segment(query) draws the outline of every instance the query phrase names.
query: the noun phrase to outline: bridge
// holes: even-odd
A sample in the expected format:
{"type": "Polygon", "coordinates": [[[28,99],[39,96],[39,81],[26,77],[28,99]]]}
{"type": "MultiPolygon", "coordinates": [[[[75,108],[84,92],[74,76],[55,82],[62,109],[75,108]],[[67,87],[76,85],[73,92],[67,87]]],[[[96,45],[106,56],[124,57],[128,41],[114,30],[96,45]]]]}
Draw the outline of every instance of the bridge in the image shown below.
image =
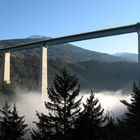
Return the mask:
{"type": "MultiPolygon", "coordinates": [[[[41,71],[40,76],[41,78],[40,91],[42,95],[46,95],[48,85],[47,70],[47,47],[59,44],[67,43],[72,42],[86,40],[99,38],[111,36],[124,34],[133,33],[137,33],[138,35],[138,68],[140,72],[140,24],[140,23],[136,23],[136,24],[125,26],[118,27],[107,29],[100,30],[89,32],[72,35],[62,37],[39,41],[28,43],[23,44],[21,45],[9,46],[5,48],[0,48],[0,53],[4,53],[4,61],[3,65],[4,69],[3,74],[3,81],[7,82],[5,83],[10,83],[10,52],[15,51],[27,50],[28,49],[41,48],[41,68],[40,66],[41,71]]],[[[138,86],[140,89],[140,73],[138,75],[138,86]]]]}

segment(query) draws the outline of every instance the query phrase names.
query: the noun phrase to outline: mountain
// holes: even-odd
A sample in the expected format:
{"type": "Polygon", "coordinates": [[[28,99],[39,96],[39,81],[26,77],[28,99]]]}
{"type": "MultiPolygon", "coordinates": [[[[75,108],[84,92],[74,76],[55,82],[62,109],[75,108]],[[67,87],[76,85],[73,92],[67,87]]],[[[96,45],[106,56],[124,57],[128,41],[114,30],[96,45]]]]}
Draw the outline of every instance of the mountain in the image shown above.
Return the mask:
{"type": "Polygon", "coordinates": [[[132,85],[134,81],[137,82],[138,71],[138,67],[137,63],[123,62],[101,62],[90,60],[92,61],[78,62],[74,65],[75,64],[68,64],[68,67],[72,69],[78,76],[81,82],[81,87],[83,87],[85,89],[92,89],[97,91],[106,90],[119,90],[119,89],[123,90],[123,89],[127,90],[132,88],[132,85]]]}
{"type": "MultiPolygon", "coordinates": [[[[130,90],[134,81],[137,82],[138,71],[138,67],[137,63],[123,62],[101,62],[92,60],[80,62],[70,63],[72,62],[66,62],[65,60],[55,59],[49,59],[48,62],[48,78],[49,88],[52,84],[52,82],[55,75],[62,67],[66,66],[69,70],[72,73],[76,74],[80,82],[81,91],[82,90],[86,90],[90,91],[92,88],[94,91],[111,90],[117,90],[121,89],[130,90]]],[[[39,83],[40,65],[40,56],[36,54],[32,55],[28,54],[29,55],[24,55],[21,57],[22,56],[17,54],[11,56],[11,81],[17,85],[28,88],[33,90],[38,88],[39,83]]],[[[1,66],[0,68],[0,74],[1,72],[1,66]]]]}
{"type": "Polygon", "coordinates": [[[51,59],[56,59],[58,58],[63,60],[64,59],[68,61],[69,62],[78,62],[83,61],[94,60],[104,62],[115,62],[124,61],[128,62],[131,60],[127,60],[129,59],[113,56],[105,53],[101,53],[97,52],[84,49],[70,44],[59,44],[61,45],[51,46],[48,48],[48,58],[51,59]]]}
{"type": "MultiPolygon", "coordinates": [[[[94,60],[104,62],[114,62],[125,61],[127,62],[132,61],[125,58],[120,57],[111,55],[105,53],[101,53],[84,49],[81,48],[70,44],[62,44],[58,45],[50,46],[48,48],[48,59],[59,59],[64,60],[68,62],[77,62],[90,60],[94,60]]],[[[51,39],[48,37],[36,36],[35,34],[35,36],[31,36],[27,38],[23,39],[19,39],[3,40],[0,41],[0,48],[6,47],[9,46],[18,45],[31,42],[38,41],[46,39],[51,39]]],[[[39,49],[33,49],[35,50],[31,50],[23,51],[21,54],[22,56],[23,52],[27,54],[32,52],[37,53],[35,52],[39,53],[39,49]]]]}
{"type": "MultiPolygon", "coordinates": [[[[92,89],[96,91],[107,90],[112,90],[127,89],[131,89],[133,81],[137,81],[138,71],[137,64],[128,59],[103,53],[96,52],[83,49],[79,47],[69,44],[59,44],[61,45],[49,46],[48,49],[48,76],[49,86],[51,86],[53,79],[55,75],[61,67],[66,66],[71,72],[76,74],[79,79],[81,85],[81,89],[85,89],[89,91],[92,89]]],[[[40,63],[40,49],[35,49],[25,51],[27,50],[11,53],[11,81],[16,85],[26,88],[34,90],[38,88],[39,83],[40,63]]],[[[28,38],[24,39],[4,40],[0,41],[0,47],[5,47],[11,45],[21,44],[35,41],[43,39],[41,38],[28,38]]],[[[2,81],[2,67],[0,67],[0,81],[2,81]]],[[[0,65],[2,65],[2,56],[0,53],[0,65]]]]}
{"type": "Polygon", "coordinates": [[[125,53],[118,53],[112,54],[115,56],[127,59],[131,61],[138,62],[138,54],[134,53],[129,53],[123,52],[125,53]]]}
{"type": "Polygon", "coordinates": [[[41,39],[45,38],[46,40],[46,37],[44,36],[37,35],[33,35],[26,38],[33,39],[41,39]]]}

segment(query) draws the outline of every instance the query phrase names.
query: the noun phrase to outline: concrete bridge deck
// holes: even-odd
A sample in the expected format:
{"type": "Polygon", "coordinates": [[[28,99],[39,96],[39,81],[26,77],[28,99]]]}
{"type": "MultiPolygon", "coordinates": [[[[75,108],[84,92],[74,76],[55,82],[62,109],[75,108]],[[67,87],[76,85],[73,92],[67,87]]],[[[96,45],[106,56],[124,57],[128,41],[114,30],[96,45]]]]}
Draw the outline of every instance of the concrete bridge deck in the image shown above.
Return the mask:
{"type": "Polygon", "coordinates": [[[138,32],[140,29],[140,23],[139,23],[132,25],[124,26],[113,28],[108,29],[100,30],[89,32],[83,33],[72,35],[61,37],[45,40],[39,41],[28,43],[27,43],[20,45],[11,46],[4,48],[0,48],[0,52],[13,51],[23,50],[28,49],[38,48],[42,46],[48,45],[48,46],[60,44],[66,43],[79,41],[92,39],[96,39],[98,38],[111,36],[124,34],[138,32]]]}

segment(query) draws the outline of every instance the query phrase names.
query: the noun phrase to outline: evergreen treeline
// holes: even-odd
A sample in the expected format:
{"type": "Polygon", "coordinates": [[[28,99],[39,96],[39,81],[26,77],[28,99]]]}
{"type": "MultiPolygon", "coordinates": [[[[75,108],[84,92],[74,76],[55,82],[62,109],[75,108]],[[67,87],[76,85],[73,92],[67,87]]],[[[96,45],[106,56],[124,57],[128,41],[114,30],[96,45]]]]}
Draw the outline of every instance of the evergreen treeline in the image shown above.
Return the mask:
{"type": "Polygon", "coordinates": [[[1,115],[0,116],[0,140],[19,140],[23,139],[23,137],[27,132],[30,129],[27,129],[27,124],[25,124],[25,121],[24,116],[19,116],[17,110],[15,103],[13,107],[11,110],[11,106],[10,106],[7,101],[0,110],[1,115]]]}
{"type": "MultiPolygon", "coordinates": [[[[53,81],[53,85],[48,90],[48,96],[50,100],[46,103],[45,101],[46,113],[37,111],[36,115],[39,121],[35,122],[37,128],[30,131],[32,140],[139,140],[140,138],[140,91],[134,83],[133,88],[133,92],[131,95],[131,103],[124,100],[121,100],[122,103],[127,106],[127,111],[122,118],[117,118],[115,121],[110,115],[106,115],[98,99],[97,99],[92,90],[90,95],[87,99],[85,103],[82,103],[82,96],[80,97],[78,96],[80,92],[80,85],[78,80],[75,75],[68,72],[66,68],[64,68],[59,72],[61,73],[56,75],[53,81]]],[[[29,130],[25,120],[24,116],[19,116],[17,109],[15,104],[12,109],[10,105],[6,102],[0,110],[0,140],[17,140],[24,139],[26,140],[25,136],[29,130]]]]}

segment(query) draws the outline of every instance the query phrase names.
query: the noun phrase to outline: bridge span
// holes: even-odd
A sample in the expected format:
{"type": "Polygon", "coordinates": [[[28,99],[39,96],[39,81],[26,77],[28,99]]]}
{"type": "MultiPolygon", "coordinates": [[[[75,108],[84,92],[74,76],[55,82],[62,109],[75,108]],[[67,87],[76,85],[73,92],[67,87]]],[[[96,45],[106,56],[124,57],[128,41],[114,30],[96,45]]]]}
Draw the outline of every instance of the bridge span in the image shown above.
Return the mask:
{"type": "MultiPolygon", "coordinates": [[[[61,37],[45,40],[28,43],[22,44],[23,45],[8,46],[4,48],[0,48],[0,53],[4,53],[4,63],[3,79],[5,82],[10,83],[10,52],[15,51],[27,50],[28,49],[41,48],[41,74],[41,78],[40,91],[42,95],[46,95],[48,85],[47,68],[47,46],[52,46],[54,45],[66,43],[80,41],[85,40],[94,39],[111,36],[124,34],[133,33],[137,33],[138,35],[138,68],[140,72],[140,24],[140,23],[136,23],[136,24],[125,26],[118,27],[107,29],[100,30],[89,32],[72,35],[61,37]]],[[[138,75],[138,86],[140,89],[140,73],[138,75]]]]}

